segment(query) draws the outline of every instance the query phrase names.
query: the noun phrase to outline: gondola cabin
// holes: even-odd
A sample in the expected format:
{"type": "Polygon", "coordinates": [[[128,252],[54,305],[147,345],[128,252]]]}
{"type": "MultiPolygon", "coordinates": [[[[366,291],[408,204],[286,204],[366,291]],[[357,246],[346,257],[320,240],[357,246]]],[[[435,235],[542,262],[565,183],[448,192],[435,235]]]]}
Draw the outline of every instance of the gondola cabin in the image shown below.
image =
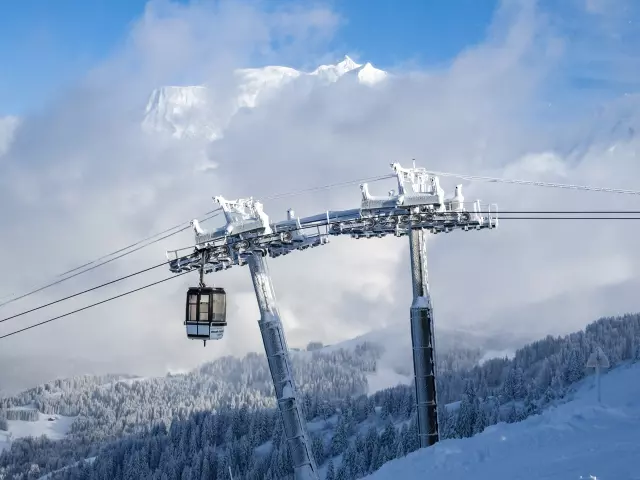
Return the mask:
{"type": "Polygon", "coordinates": [[[224,333],[224,328],[227,324],[226,319],[226,294],[224,289],[219,287],[190,287],[187,292],[186,311],[186,317],[185,322],[187,337],[196,340],[204,340],[206,345],[206,340],[218,340],[222,338],[224,333]]]}

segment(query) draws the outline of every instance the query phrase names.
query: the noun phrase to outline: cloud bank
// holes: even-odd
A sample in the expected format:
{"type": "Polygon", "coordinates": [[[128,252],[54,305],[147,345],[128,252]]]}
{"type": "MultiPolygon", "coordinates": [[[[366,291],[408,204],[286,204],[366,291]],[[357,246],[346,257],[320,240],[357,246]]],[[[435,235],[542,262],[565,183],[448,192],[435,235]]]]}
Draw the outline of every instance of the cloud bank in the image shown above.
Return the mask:
{"type": "MultiPolygon", "coordinates": [[[[0,294],[18,293],[69,268],[210,210],[212,195],[266,197],[278,193],[385,173],[391,161],[410,162],[444,171],[634,188],[637,169],[638,100],[633,90],[610,88],[605,96],[571,84],[570,78],[589,73],[578,61],[582,47],[610,37],[610,24],[623,21],[591,3],[572,3],[573,12],[602,29],[574,29],[559,20],[559,13],[543,3],[504,1],[482,43],[468,47],[445,67],[408,72],[397,69],[392,80],[366,88],[349,78],[319,89],[292,81],[255,109],[238,112],[226,127],[222,138],[212,143],[143,134],[140,125],[146,99],[155,87],[174,84],[207,84],[211,109],[229,109],[235,69],[259,64],[316,65],[331,53],[331,41],[343,19],[326,7],[274,9],[261,2],[176,4],[152,1],[122,47],[38,115],[23,119],[0,163],[0,218],[2,222],[0,294]],[[202,172],[203,161],[217,166],[202,172]]],[[[504,220],[498,230],[437,236],[430,243],[430,275],[438,328],[513,330],[535,336],[572,330],[601,315],[640,309],[635,295],[640,258],[633,240],[639,229],[631,222],[553,222],[504,220]]],[[[235,268],[209,279],[229,291],[229,325],[225,340],[203,348],[185,338],[182,324],[184,288],[196,278],[181,278],[3,341],[0,356],[43,358],[54,377],[81,371],[129,371],[152,374],[188,367],[215,356],[261,349],[255,301],[247,269],[235,268]]],[[[407,239],[355,240],[341,237],[324,247],[269,262],[291,346],[303,345],[310,340],[337,341],[393,324],[406,328],[410,295],[407,239]]],[[[463,182],[466,198],[498,203],[502,210],[640,209],[638,198],[517,186],[463,182]]],[[[190,244],[193,234],[186,232],[1,311],[7,314],[163,261],[165,250],[190,244]]],[[[283,218],[288,206],[301,215],[358,205],[358,186],[265,202],[265,210],[275,219],[283,218]]],[[[156,270],[136,279],[1,325],[0,333],[167,276],[169,272],[156,270]]],[[[607,78],[617,86],[630,75],[628,61],[614,62],[607,78]]],[[[373,193],[385,193],[392,184],[371,184],[373,193]]],[[[442,182],[450,194],[456,182],[448,178],[442,182]]]]}

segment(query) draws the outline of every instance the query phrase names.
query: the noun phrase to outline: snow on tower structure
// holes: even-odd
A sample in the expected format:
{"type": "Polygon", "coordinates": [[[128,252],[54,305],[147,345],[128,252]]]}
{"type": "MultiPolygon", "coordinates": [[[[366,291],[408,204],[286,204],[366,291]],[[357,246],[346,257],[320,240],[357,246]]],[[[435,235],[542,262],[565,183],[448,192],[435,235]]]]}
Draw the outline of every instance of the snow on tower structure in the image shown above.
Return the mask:
{"type": "MultiPolygon", "coordinates": [[[[417,412],[419,447],[434,445],[439,439],[439,430],[437,414],[437,401],[434,322],[428,279],[426,231],[422,228],[411,228],[409,233],[410,257],[413,297],[410,313],[410,322],[413,356],[415,393],[417,412]]],[[[445,211],[444,190],[440,187],[438,176],[430,176],[426,171],[414,168],[405,169],[395,162],[392,166],[398,178],[398,190],[409,202],[421,204],[413,210],[432,213],[445,211]],[[431,197],[434,201],[433,206],[424,205],[431,197]],[[409,184],[411,192],[407,192],[406,183],[409,184]]],[[[460,185],[456,189],[455,208],[450,209],[456,212],[462,212],[460,185]]]]}
{"type": "Polygon", "coordinates": [[[467,212],[461,185],[456,185],[454,197],[446,199],[438,177],[421,168],[404,168],[398,163],[391,163],[398,182],[398,192],[391,191],[387,197],[373,197],[366,184],[361,185],[362,195],[361,216],[371,216],[370,224],[390,223],[401,224],[404,228],[397,231],[398,236],[408,234],[410,242],[410,261],[412,280],[413,298],[410,310],[410,321],[414,370],[414,377],[419,443],[420,447],[432,446],[440,439],[437,413],[437,400],[434,319],[429,286],[427,259],[427,233],[449,232],[455,229],[468,231],[470,227],[477,229],[497,227],[497,218],[492,218],[489,207],[487,218],[483,214],[479,201],[473,202],[473,212],[467,212]],[[395,210],[395,217],[380,218],[386,210],[395,210]]]}
{"type": "MultiPolygon", "coordinates": [[[[317,467],[313,458],[310,441],[303,415],[298,391],[295,382],[287,343],[276,300],[275,292],[268,269],[266,260],[267,250],[257,248],[244,258],[248,263],[261,316],[258,322],[275,390],[277,402],[283,422],[285,435],[293,463],[296,480],[318,480],[317,467]]],[[[247,232],[259,231],[261,235],[272,235],[269,219],[260,203],[251,198],[231,201],[218,196],[214,198],[221,206],[227,220],[226,233],[236,235],[247,232]]]]}
{"type": "Polygon", "coordinates": [[[198,270],[202,273],[216,272],[236,266],[249,265],[261,316],[259,324],[294,466],[296,480],[317,478],[318,472],[311,453],[309,438],[301,411],[284,332],[266,262],[267,254],[273,258],[327,244],[330,236],[347,235],[357,239],[379,238],[388,235],[409,236],[410,242],[413,295],[410,315],[420,447],[438,442],[435,348],[432,307],[429,289],[426,249],[426,233],[446,233],[456,230],[470,231],[495,228],[498,224],[497,207],[473,202],[471,211],[467,210],[461,184],[457,186],[453,198],[446,198],[438,178],[422,168],[404,168],[393,162],[392,168],[398,183],[397,192],[393,190],[386,196],[372,196],[366,183],[361,185],[361,202],[359,207],[346,210],[326,211],[302,218],[297,217],[293,209],[288,209],[285,221],[271,222],[259,202],[252,199],[228,200],[221,196],[213,197],[225,213],[226,225],[209,232],[205,231],[195,219],[192,223],[195,234],[194,253],[182,255],[176,250],[167,252],[170,270],[176,274],[198,270]]]}

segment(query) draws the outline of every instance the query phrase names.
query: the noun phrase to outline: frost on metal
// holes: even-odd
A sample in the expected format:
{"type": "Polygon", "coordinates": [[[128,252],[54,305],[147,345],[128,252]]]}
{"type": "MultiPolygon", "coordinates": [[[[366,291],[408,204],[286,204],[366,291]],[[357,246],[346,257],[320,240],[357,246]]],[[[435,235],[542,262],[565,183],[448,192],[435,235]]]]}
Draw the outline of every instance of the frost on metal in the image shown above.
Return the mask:
{"type": "Polygon", "coordinates": [[[456,186],[453,195],[447,199],[438,177],[421,168],[405,168],[394,162],[391,167],[397,182],[397,190],[390,190],[386,196],[373,196],[366,183],[361,185],[361,199],[359,207],[346,210],[326,211],[302,218],[289,208],[285,220],[271,223],[260,202],[252,198],[228,200],[221,196],[213,197],[224,213],[226,221],[224,226],[209,232],[205,231],[195,219],[192,223],[196,242],[193,253],[181,256],[178,250],[167,252],[171,272],[178,273],[202,269],[205,274],[236,266],[249,265],[261,315],[259,324],[296,472],[296,478],[317,478],[317,470],[311,454],[309,439],[301,412],[291,368],[288,350],[272,284],[267,270],[266,256],[275,257],[327,244],[330,236],[347,235],[353,238],[378,238],[389,235],[410,237],[413,286],[413,302],[411,308],[411,325],[420,446],[428,446],[438,441],[438,427],[435,378],[436,374],[433,314],[429,289],[426,248],[426,234],[448,233],[455,230],[470,231],[496,228],[498,224],[497,206],[465,201],[460,184],[456,186]]]}
{"type": "Polygon", "coordinates": [[[219,203],[225,215],[227,222],[226,230],[230,234],[239,234],[244,232],[258,229],[262,230],[263,235],[272,233],[269,223],[269,218],[263,210],[262,204],[252,198],[233,200],[227,200],[221,196],[215,196],[214,200],[219,203]]]}
{"type": "Polygon", "coordinates": [[[426,242],[426,232],[421,229],[413,229],[410,234],[410,247],[413,296],[413,302],[410,309],[410,322],[413,354],[414,376],[419,444],[421,448],[432,445],[439,441],[439,430],[437,414],[436,370],[435,355],[435,342],[433,312],[429,290],[426,242]]]}
{"type": "Polygon", "coordinates": [[[361,185],[361,199],[359,208],[335,211],[327,211],[301,218],[291,208],[287,212],[285,221],[271,222],[260,202],[252,198],[228,200],[221,196],[214,197],[224,213],[226,221],[224,226],[209,232],[204,230],[196,220],[192,222],[196,244],[192,254],[182,255],[180,251],[167,251],[171,271],[175,273],[199,269],[202,264],[202,251],[207,252],[204,272],[208,273],[246,264],[248,257],[256,253],[276,258],[290,253],[327,244],[330,236],[347,235],[353,238],[379,238],[387,235],[406,236],[413,229],[423,229],[435,234],[451,232],[455,230],[469,231],[495,228],[498,224],[497,209],[495,205],[482,204],[478,201],[468,202],[462,194],[462,185],[456,185],[453,195],[447,198],[437,176],[431,175],[423,168],[404,168],[394,162],[391,167],[397,182],[397,190],[392,190],[385,196],[373,196],[366,183],[361,185]]]}
{"type": "Polygon", "coordinates": [[[318,479],[318,471],[312,454],[310,437],[308,433],[302,412],[300,398],[295,384],[289,351],[276,301],[275,293],[268,270],[266,259],[260,255],[255,255],[248,259],[249,266],[261,316],[259,326],[273,382],[279,409],[283,420],[284,430],[294,466],[294,473],[296,480],[318,479]]]}

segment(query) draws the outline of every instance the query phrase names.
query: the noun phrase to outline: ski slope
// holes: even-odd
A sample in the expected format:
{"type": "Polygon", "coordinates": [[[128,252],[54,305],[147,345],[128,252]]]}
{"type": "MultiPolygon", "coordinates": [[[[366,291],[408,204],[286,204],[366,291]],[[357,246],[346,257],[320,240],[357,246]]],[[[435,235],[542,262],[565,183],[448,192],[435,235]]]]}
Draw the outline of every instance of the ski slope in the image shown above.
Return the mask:
{"type": "Polygon", "coordinates": [[[611,480],[629,480],[640,479],[640,364],[618,367],[602,377],[602,404],[598,406],[593,376],[585,379],[570,400],[519,423],[494,425],[472,438],[442,441],[434,447],[414,452],[405,457],[389,462],[367,478],[378,480],[399,479],[495,480],[499,479],[574,480],[584,479],[611,480]]]}
{"type": "Polygon", "coordinates": [[[0,453],[5,449],[10,448],[12,441],[19,438],[30,437],[39,437],[43,435],[52,440],[58,440],[64,438],[70,430],[72,424],[76,417],[68,417],[55,414],[50,415],[39,413],[39,419],[36,421],[8,420],[9,431],[0,430],[0,453]]]}

